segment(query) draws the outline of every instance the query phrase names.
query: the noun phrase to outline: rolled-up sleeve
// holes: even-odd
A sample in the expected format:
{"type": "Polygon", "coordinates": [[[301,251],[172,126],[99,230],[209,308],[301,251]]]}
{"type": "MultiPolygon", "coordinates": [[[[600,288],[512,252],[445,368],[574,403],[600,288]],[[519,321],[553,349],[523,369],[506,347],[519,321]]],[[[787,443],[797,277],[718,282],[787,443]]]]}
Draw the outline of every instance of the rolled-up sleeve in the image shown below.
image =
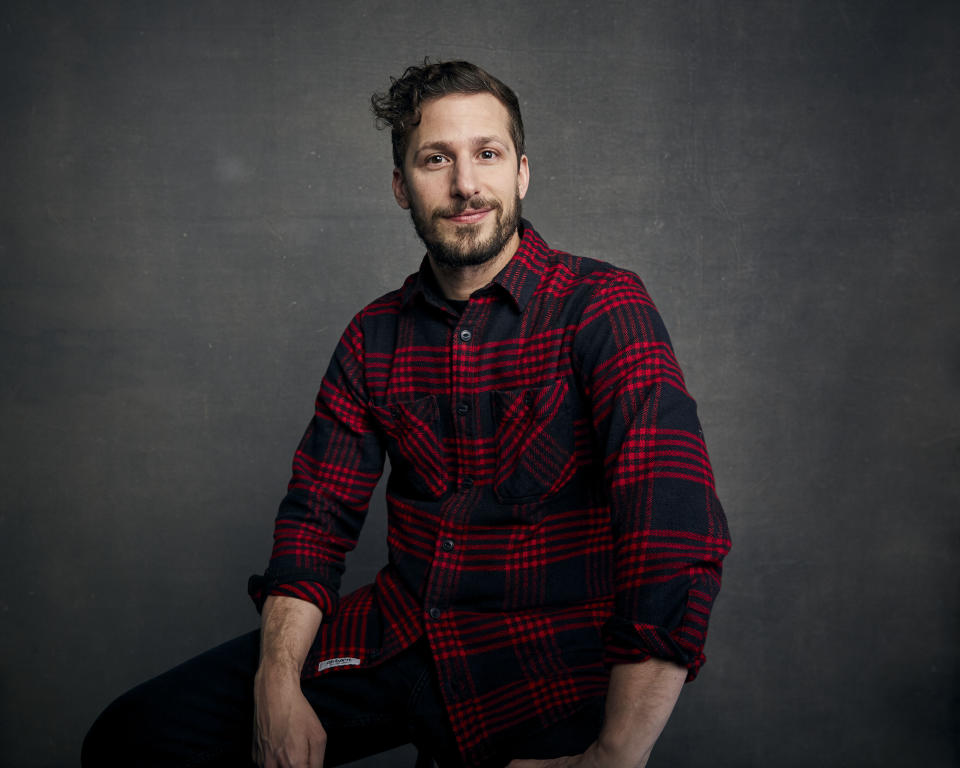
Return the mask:
{"type": "Polygon", "coordinates": [[[705,661],[703,651],[711,606],[720,589],[721,563],[731,544],[725,516],[715,491],[714,478],[693,400],[688,393],[665,327],[641,281],[632,273],[617,271],[599,287],[580,320],[575,347],[581,378],[591,403],[593,427],[599,448],[604,452],[604,472],[614,539],[615,612],[604,628],[605,661],[610,664],[637,662],[654,656],[686,666],[691,680],[705,661]]]}
{"type": "Polygon", "coordinates": [[[346,553],[355,546],[368,509],[370,498],[384,467],[384,447],[369,415],[364,377],[362,320],[359,314],[343,334],[322,382],[317,396],[314,415],[295,453],[291,480],[276,517],[272,554],[266,573],[250,577],[248,590],[259,611],[268,595],[280,595],[298,598],[314,603],[328,616],[335,612],[346,553]]]}

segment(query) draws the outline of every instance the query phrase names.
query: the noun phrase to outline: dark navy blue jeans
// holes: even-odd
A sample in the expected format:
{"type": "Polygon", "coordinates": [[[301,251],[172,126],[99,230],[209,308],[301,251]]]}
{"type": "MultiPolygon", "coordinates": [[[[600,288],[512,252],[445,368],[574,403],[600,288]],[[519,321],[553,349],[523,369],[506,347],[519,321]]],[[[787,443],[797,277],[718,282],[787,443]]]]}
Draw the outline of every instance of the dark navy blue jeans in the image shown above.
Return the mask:
{"type": "MultiPolygon", "coordinates": [[[[252,765],[253,681],[259,658],[259,632],[252,632],[208,651],[135,688],[114,701],[93,724],[82,746],[83,768],[120,765],[232,767],[252,765]]],[[[440,768],[455,768],[461,763],[443,705],[439,686],[426,645],[421,642],[377,667],[347,671],[304,682],[302,689],[328,734],[325,766],[339,765],[410,743],[432,758],[440,768]]],[[[596,738],[602,723],[602,701],[598,701],[571,719],[545,730],[533,733],[507,749],[501,764],[515,757],[545,758],[580,753],[596,738]]]]}

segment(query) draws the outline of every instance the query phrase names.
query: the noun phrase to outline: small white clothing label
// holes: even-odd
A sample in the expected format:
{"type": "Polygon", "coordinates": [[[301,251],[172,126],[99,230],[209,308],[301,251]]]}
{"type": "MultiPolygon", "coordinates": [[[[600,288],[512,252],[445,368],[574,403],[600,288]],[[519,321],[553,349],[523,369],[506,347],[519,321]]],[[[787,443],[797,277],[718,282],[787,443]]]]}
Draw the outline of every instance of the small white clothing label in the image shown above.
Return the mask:
{"type": "Polygon", "coordinates": [[[317,668],[317,672],[321,672],[327,669],[344,666],[353,666],[361,664],[361,659],[354,657],[338,657],[319,662],[317,668]]]}

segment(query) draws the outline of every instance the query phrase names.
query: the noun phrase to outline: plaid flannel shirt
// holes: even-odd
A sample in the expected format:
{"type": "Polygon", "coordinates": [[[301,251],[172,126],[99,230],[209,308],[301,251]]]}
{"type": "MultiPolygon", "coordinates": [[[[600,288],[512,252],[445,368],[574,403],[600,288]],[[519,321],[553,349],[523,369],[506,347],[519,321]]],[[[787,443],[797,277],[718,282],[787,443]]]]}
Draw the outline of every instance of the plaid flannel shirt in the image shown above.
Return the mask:
{"type": "Polygon", "coordinates": [[[425,635],[434,659],[453,730],[467,765],[480,765],[515,731],[553,724],[606,692],[610,664],[664,658],[688,667],[690,680],[702,665],[708,614],[720,585],[721,561],[731,544],[698,420],[660,317],[637,275],[610,265],[552,250],[525,221],[519,250],[492,283],[474,294],[460,315],[442,298],[427,262],[399,288],[363,308],[346,329],[320,387],[313,419],[295,455],[292,479],[278,513],[271,559],[265,575],[251,577],[250,592],[259,607],[269,593],[308,600],[321,607],[325,618],[304,668],[304,677],[336,673],[385,660],[425,635]],[[345,554],[355,545],[387,453],[392,467],[387,487],[389,561],[371,585],[338,599],[345,554]]]}

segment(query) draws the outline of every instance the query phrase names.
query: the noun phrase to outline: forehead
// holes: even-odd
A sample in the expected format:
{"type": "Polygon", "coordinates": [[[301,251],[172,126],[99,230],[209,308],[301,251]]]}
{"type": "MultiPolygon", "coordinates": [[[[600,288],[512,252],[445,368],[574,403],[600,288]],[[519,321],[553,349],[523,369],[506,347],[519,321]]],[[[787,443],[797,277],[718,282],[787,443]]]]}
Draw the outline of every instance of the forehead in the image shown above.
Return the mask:
{"type": "Polygon", "coordinates": [[[485,93],[471,94],[451,94],[428,100],[421,107],[420,121],[410,134],[409,147],[413,151],[433,141],[452,143],[470,140],[481,136],[499,139],[509,147],[513,146],[510,129],[510,117],[506,108],[493,94],[485,93]]]}

